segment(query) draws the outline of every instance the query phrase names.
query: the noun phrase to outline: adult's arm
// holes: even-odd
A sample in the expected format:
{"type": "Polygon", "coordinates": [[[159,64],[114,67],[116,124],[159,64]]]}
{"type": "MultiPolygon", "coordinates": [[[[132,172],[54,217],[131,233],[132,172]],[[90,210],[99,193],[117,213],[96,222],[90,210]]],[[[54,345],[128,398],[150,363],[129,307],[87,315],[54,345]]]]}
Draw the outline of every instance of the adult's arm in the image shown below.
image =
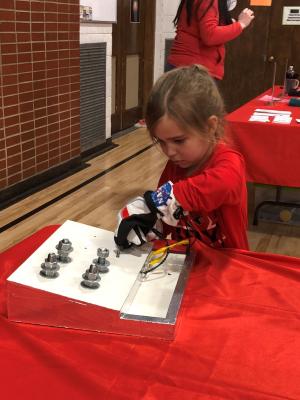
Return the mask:
{"type": "Polygon", "coordinates": [[[234,39],[240,35],[243,30],[242,25],[238,22],[234,22],[229,25],[220,26],[219,21],[218,0],[213,0],[213,4],[207,9],[209,5],[211,0],[203,0],[198,10],[197,17],[197,21],[199,30],[199,34],[202,41],[206,46],[213,46],[222,45],[234,39]]]}

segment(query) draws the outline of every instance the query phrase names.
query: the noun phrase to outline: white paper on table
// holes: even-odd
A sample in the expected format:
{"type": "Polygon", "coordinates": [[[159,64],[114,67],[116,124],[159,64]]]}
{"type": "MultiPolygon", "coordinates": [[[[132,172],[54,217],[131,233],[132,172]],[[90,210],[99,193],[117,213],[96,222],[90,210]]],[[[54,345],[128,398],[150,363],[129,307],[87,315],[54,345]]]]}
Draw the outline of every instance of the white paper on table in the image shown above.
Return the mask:
{"type": "Polygon", "coordinates": [[[268,117],[266,118],[269,118],[271,116],[276,116],[274,115],[273,115],[265,113],[255,113],[255,112],[251,115],[258,118],[268,117]]]}
{"type": "Polygon", "coordinates": [[[255,109],[254,112],[257,113],[261,113],[277,115],[278,114],[286,115],[290,115],[291,113],[291,111],[276,110],[266,109],[255,109]]]}
{"type": "Polygon", "coordinates": [[[277,123],[290,124],[292,120],[292,117],[286,116],[278,115],[276,116],[275,116],[272,122],[275,123],[277,123]]]}
{"type": "Polygon", "coordinates": [[[255,112],[251,115],[259,117],[267,116],[268,117],[282,116],[285,117],[290,117],[290,115],[286,114],[265,113],[259,112],[255,112]]]}
{"type": "Polygon", "coordinates": [[[263,101],[269,101],[267,102],[274,101],[280,101],[281,99],[282,98],[274,97],[273,95],[273,97],[270,95],[265,95],[263,96],[258,100],[263,101]]]}
{"type": "Polygon", "coordinates": [[[256,122],[270,122],[269,117],[270,116],[261,115],[263,116],[257,115],[252,115],[249,119],[249,121],[256,122]]]}

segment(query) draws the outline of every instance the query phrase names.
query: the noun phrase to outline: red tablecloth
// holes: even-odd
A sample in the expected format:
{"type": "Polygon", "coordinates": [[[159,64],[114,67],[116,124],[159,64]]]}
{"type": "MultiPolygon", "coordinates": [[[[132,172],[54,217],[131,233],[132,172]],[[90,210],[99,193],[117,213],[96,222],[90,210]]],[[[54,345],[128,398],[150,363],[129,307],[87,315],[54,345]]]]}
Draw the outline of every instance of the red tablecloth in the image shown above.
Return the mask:
{"type": "Polygon", "coordinates": [[[184,299],[180,325],[176,338],[173,342],[151,339],[30,325],[11,322],[6,319],[6,278],[58,227],[52,226],[43,229],[0,255],[0,335],[1,398],[5,400],[46,400],[143,399],[218,400],[222,399],[241,400],[300,399],[300,270],[299,259],[288,257],[229,250],[213,250],[199,243],[197,247],[199,258],[191,274],[184,299]]]}
{"type": "MultiPolygon", "coordinates": [[[[283,186],[300,187],[300,159],[299,155],[300,143],[300,124],[295,123],[295,118],[300,118],[300,107],[291,107],[286,104],[280,103],[275,103],[271,106],[267,106],[265,102],[259,100],[263,95],[272,93],[269,90],[228,115],[226,119],[228,122],[228,135],[235,148],[242,153],[246,161],[247,177],[248,181],[252,182],[283,186]],[[274,123],[250,122],[248,120],[256,108],[286,111],[292,111],[293,120],[290,125],[274,123]]],[[[275,91],[275,95],[279,94],[280,90],[278,86],[275,91]]]]}

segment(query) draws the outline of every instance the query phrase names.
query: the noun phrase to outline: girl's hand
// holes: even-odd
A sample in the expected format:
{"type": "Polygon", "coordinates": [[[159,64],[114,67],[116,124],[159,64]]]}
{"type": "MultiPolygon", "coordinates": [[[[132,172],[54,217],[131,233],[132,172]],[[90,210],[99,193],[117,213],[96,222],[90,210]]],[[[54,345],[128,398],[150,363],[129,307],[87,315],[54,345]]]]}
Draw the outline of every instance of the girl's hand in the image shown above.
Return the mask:
{"type": "Polygon", "coordinates": [[[250,24],[254,18],[254,13],[251,9],[245,8],[240,14],[238,18],[238,22],[241,24],[243,30],[244,29],[250,25],[250,24]]]}
{"type": "Polygon", "coordinates": [[[119,249],[125,249],[131,247],[133,244],[139,246],[148,241],[147,236],[152,230],[156,224],[157,220],[157,216],[155,212],[150,211],[143,197],[139,196],[130,201],[126,206],[122,208],[118,214],[118,224],[114,239],[119,249]]]}

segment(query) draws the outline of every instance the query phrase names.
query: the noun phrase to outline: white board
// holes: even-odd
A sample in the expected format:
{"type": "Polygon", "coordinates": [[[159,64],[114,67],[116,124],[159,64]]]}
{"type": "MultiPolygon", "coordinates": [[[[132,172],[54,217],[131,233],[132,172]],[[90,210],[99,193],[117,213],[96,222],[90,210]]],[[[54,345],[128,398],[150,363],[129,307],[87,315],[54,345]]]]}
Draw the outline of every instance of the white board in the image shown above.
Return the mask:
{"type": "MultiPolygon", "coordinates": [[[[129,295],[132,288],[136,281],[140,271],[144,264],[149,252],[149,248],[131,248],[121,253],[120,257],[116,257],[114,239],[114,233],[102,229],[72,221],[67,221],[48,238],[7,280],[12,282],[66,297],[110,309],[120,311],[129,295]],[[67,264],[60,263],[59,277],[55,279],[47,279],[40,275],[41,265],[49,253],[55,253],[58,242],[67,237],[72,243],[73,250],[69,255],[73,261],[67,264]],[[82,275],[97,256],[98,247],[109,249],[109,272],[101,275],[100,286],[97,290],[81,287],[82,275]]],[[[170,254],[166,262],[166,266],[150,274],[141,284],[138,291],[126,309],[127,313],[137,315],[145,315],[153,317],[165,318],[181,272],[184,264],[185,256],[181,254],[170,254]]]]}

